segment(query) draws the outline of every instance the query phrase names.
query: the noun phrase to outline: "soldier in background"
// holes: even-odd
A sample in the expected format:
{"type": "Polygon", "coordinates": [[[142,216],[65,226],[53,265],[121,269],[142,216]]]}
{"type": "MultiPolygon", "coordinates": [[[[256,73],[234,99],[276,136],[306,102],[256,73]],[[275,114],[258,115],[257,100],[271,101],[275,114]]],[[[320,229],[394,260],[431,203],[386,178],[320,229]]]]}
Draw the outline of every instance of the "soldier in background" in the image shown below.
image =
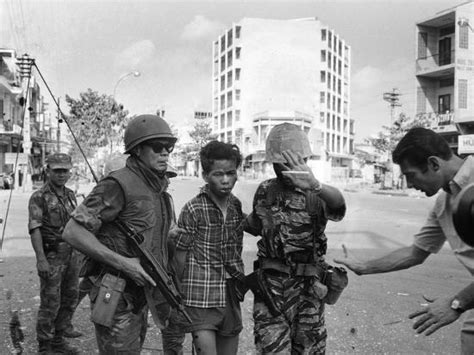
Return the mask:
{"type": "Polygon", "coordinates": [[[78,266],[77,261],[70,245],[63,241],[62,236],[63,229],[76,205],[76,199],[73,191],[65,186],[70,176],[72,165],[70,156],[62,153],[55,153],[47,157],[47,165],[46,169],[47,181],[41,188],[33,193],[29,201],[29,231],[33,248],[36,254],[38,274],[40,278],[40,305],[38,313],[37,328],[38,351],[40,354],[61,353],[75,354],[79,351],[64,340],[64,334],[73,314],[78,292],[78,266]]]}
{"type": "MultiPolygon", "coordinates": [[[[247,218],[246,232],[263,237],[258,242],[256,269],[259,292],[251,288],[255,295],[253,316],[255,341],[258,353],[299,354],[324,354],[327,336],[324,318],[324,303],[334,304],[340,293],[333,295],[332,287],[328,280],[327,273],[331,268],[325,261],[327,241],[324,231],[328,220],[339,221],[344,217],[346,209],[345,201],[340,191],[333,187],[320,183],[306,164],[308,157],[312,155],[307,135],[295,124],[284,123],[273,127],[268,136],[266,144],[266,160],[273,163],[276,178],[262,182],[255,193],[252,212],[247,218]]],[[[347,281],[347,276],[343,269],[336,274],[342,273],[341,279],[347,281]]]]}

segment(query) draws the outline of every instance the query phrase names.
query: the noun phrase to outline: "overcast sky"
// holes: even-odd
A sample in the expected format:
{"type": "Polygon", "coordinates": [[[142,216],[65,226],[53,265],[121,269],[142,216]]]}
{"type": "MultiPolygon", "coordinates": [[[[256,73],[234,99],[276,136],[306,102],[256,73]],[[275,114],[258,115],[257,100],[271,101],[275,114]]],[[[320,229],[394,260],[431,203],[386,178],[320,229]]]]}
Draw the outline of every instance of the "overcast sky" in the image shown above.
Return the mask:
{"type": "Polygon", "coordinates": [[[380,130],[382,125],[390,122],[390,108],[382,99],[382,93],[397,87],[401,93],[402,111],[413,117],[415,94],[415,24],[441,11],[459,4],[464,1],[419,0],[399,1],[392,0],[354,1],[249,1],[231,2],[225,1],[189,2],[135,1],[84,1],[66,0],[58,1],[0,0],[0,47],[17,49],[18,54],[27,53],[34,58],[56,96],[63,97],[67,94],[74,97],[88,88],[112,95],[115,85],[121,76],[133,70],[143,73],[139,78],[130,77],[121,82],[116,91],[116,98],[132,113],[152,113],[161,107],[166,109],[166,118],[182,131],[193,124],[193,110],[211,110],[211,87],[212,43],[223,31],[244,17],[283,19],[316,17],[338,33],[352,47],[351,117],[356,121],[356,143],[380,130]]]}

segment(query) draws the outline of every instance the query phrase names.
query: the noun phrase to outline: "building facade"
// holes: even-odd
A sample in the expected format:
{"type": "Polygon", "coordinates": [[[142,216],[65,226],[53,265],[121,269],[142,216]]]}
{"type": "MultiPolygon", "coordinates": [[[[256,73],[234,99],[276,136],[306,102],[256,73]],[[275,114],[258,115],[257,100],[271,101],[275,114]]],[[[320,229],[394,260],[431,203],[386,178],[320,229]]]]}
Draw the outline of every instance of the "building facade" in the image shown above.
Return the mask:
{"type": "MultiPolygon", "coordinates": [[[[417,82],[416,111],[417,115],[423,115],[431,119],[431,128],[444,136],[453,150],[461,154],[470,152],[461,147],[474,133],[474,2],[469,2],[440,12],[429,18],[416,24],[416,76],[417,82]]],[[[474,139],[472,139],[472,153],[474,153],[474,139]]]]}
{"type": "Polygon", "coordinates": [[[35,180],[39,180],[45,157],[56,148],[56,140],[57,128],[50,114],[45,112],[43,98],[38,84],[33,75],[29,82],[28,99],[24,94],[17,64],[17,57],[14,49],[0,49],[0,171],[0,175],[15,175],[15,181],[21,185],[22,176],[30,175],[35,180]],[[15,162],[18,167],[15,172],[15,162]],[[24,116],[27,121],[25,125],[24,116]]]}
{"type": "Polygon", "coordinates": [[[313,159],[328,161],[334,166],[349,166],[353,149],[354,130],[350,115],[350,48],[338,34],[315,18],[288,20],[280,20],[245,18],[224,32],[213,44],[213,131],[221,141],[232,142],[238,144],[246,158],[246,163],[254,167],[263,164],[265,141],[269,131],[274,125],[285,122],[290,122],[300,125],[308,134],[314,155],[313,159]]]}

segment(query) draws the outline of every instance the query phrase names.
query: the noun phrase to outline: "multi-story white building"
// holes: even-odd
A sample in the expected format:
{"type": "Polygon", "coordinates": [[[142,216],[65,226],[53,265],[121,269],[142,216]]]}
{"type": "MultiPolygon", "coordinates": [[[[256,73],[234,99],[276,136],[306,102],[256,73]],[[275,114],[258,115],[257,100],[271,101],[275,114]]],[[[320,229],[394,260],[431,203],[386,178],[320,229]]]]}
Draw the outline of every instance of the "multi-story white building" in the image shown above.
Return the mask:
{"type": "Polygon", "coordinates": [[[272,126],[284,122],[292,122],[298,124],[308,133],[315,159],[331,160],[333,166],[348,166],[351,158],[354,134],[353,123],[350,118],[350,48],[339,35],[315,18],[280,20],[245,18],[224,32],[213,44],[213,132],[217,134],[219,140],[233,142],[240,146],[249,163],[254,165],[263,162],[264,156],[265,140],[272,126]]]}
{"type": "Polygon", "coordinates": [[[474,2],[469,2],[440,12],[416,24],[416,41],[417,45],[416,72],[417,86],[416,109],[417,115],[425,115],[431,118],[431,128],[444,136],[454,151],[460,148],[459,153],[470,153],[461,147],[471,138],[472,153],[474,153],[474,136],[470,137],[474,132],[474,2]]]}

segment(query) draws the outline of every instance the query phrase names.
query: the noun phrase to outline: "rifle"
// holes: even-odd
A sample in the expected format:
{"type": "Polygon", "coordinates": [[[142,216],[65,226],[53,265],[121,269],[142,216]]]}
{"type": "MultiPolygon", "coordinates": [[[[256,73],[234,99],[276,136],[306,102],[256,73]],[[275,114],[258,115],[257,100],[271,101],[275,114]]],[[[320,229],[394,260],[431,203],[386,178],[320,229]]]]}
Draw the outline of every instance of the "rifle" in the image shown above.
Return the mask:
{"type": "MultiPolygon", "coordinates": [[[[150,275],[165,298],[171,307],[176,309],[183,314],[187,321],[192,322],[185,310],[181,296],[171,278],[162,266],[156,259],[143,245],[144,237],[133,230],[124,223],[120,221],[115,221],[116,225],[123,234],[127,236],[130,243],[140,259],[140,263],[146,272],[150,275]]],[[[94,170],[88,160],[71,126],[67,117],[62,111],[59,105],[49,86],[35,62],[33,64],[50,94],[57,108],[62,120],[66,123],[67,128],[68,128],[96,183],[98,183],[98,178],[94,170]]]]}
{"type": "Polygon", "coordinates": [[[127,240],[131,242],[130,245],[137,254],[140,260],[141,265],[145,271],[153,279],[161,293],[172,308],[174,308],[184,316],[189,323],[193,322],[185,310],[182,298],[173,281],[170,276],[149,250],[145,248],[143,244],[144,238],[143,236],[121,221],[116,220],[114,223],[124,235],[128,238],[127,240]]]}

